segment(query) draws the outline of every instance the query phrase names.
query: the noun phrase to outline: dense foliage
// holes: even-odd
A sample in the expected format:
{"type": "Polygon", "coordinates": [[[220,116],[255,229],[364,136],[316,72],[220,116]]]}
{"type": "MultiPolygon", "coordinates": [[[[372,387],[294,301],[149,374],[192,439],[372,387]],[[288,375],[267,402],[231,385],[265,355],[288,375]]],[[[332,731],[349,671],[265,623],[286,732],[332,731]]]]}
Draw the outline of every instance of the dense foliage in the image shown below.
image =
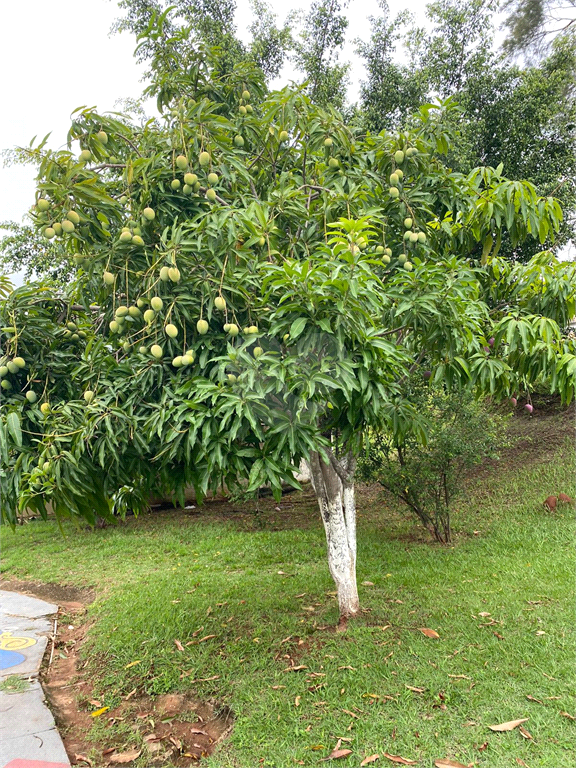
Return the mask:
{"type": "Polygon", "coordinates": [[[539,382],[571,399],[576,361],[572,343],[560,333],[575,309],[574,269],[544,251],[525,266],[501,259],[497,253],[502,231],[515,243],[533,236],[542,242],[560,226],[561,210],[554,198],[539,198],[530,183],[506,179],[501,168],[480,168],[466,175],[448,170],[444,158],[451,142],[437,109],[424,107],[410,132],[363,135],[352,130],[335,111],[322,111],[299,89],[264,94],[259,73],[245,65],[225,74],[201,51],[191,69],[156,84],[163,118],[138,125],[124,117],[81,110],[73,118],[67,151],[49,151],[43,145],[27,151],[39,165],[38,194],[33,213],[36,228],[74,255],[76,278],[65,290],[35,284],[15,290],[2,305],[2,385],[4,400],[1,430],[3,516],[14,522],[19,507],[45,511],[49,501],[58,515],[102,516],[146,506],[150,493],[159,490],[180,499],[186,486],[193,485],[199,498],[220,484],[257,486],[268,481],[277,494],[283,482],[293,482],[293,466],[315,449],[325,456],[358,449],[365,428],[384,426],[396,433],[425,433],[425,420],[405,396],[405,380],[427,357],[435,379],[450,387],[473,386],[502,398],[539,382]]]}
{"type": "Polygon", "coordinates": [[[451,510],[454,499],[464,492],[464,476],[470,469],[488,459],[495,459],[506,443],[503,418],[490,411],[482,401],[478,401],[468,392],[447,392],[440,386],[429,387],[422,377],[412,381],[407,397],[426,418],[426,441],[424,445],[414,434],[398,435],[382,432],[371,435],[367,443],[367,451],[359,462],[359,474],[363,479],[378,483],[402,502],[438,542],[447,543],[451,542],[451,510]]]}

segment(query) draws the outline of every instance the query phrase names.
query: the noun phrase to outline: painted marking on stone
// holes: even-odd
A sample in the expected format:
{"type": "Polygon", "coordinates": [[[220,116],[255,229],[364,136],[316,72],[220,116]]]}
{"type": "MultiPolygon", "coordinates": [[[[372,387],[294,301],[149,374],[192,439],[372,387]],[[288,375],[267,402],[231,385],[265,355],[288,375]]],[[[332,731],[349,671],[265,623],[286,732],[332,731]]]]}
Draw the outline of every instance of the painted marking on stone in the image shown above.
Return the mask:
{"type": "Polygon", "coordinates": [[[12,632],[8,631],[3,631],[0,635],[0,650],[6,650],[11,651],[20,650],[31,646],[37,643],[36,638],[26,637],[16,637],[12,635],[12,632]]]}
{"type": "Polygon", "coordinates": [[[66,763],[58,763],[42,761],[23,759],[17,759],[12,760],[2,768],[70,768],[70,764],[66,763]]]}

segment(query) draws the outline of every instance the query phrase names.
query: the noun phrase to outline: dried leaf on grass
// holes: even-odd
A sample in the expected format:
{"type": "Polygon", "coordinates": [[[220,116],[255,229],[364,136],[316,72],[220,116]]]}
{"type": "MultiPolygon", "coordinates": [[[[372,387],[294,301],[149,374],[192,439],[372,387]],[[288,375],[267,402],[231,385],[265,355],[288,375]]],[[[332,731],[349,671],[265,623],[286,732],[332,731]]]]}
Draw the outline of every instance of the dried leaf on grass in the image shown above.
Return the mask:
{"type": "Polygon", "coordinates": [[[207,732],[203,730],[198,728],[193,727],[190,729],[190,733],[195,734],[203,735],[208,736],[208,734],[207,732]]]}
{"type": "Polygon", "coordinates": [[[439,635],[435,630],[427,628],[418,628],[420,632],[429,638],[437,639],[440,637],[439,635]]]}
{"type": "Polygon", "coordinates": [[[290,667],[284,669],[283,672],[295,671],[299,671],[309,668],[305,665],[299,665],[290,667]]]}
{"type": "Polygon", "coordinates": [[[114,753],[108,757],[108,761],[116,763],[129,763],[137,759],[140,755],[142,750],[131,750],[131,751],[120,753],[114,753]]]}
{"type": "Polygon", "coordinates": [[[75,754],[74,757],[75,762],[83,762],[87,763],[90,767],[91,768],[93,766],[93,762],[87,757],[81,754],[75,754]]]}
{"type": "Polygon", "coordinates": [[[295,699],[295,707],[299,707],[300,706],[301,696],[296,696],[295,699]]]}
{"type": "Polygon", "coordinates": [[[407,689],[420,694],[425,692],[425,688],[415,687],[416,686],[405,685],[405,686],[407,689]]]}
{"type": "Polygon", "coordinates": [[[459,762],[448,759],[440,759],[435,761],[434,765],[438,768],[468,768],[468,766],[459,762]]]}
{"type": "Polygon", "coordinates": [[[361,768],[362,768],[367,765],[374,762],[379,759],[380,755],[379,754],[375,754],[365,758],[360,764],[361,768]]]}
{"type": "Polygon", "coordinates": [[[559,714],[564,717],[568,718],[572,720],[576,720],[576,717],[572,715],[565,711],[560,711],[560,713],[559,714]]]}
{"type": "Polygon", "coordinates": [[[524,728],[521,725],[518,730],[519,730],[519,732],[525,739],[529,740],[533,740],[533,736],[524,728]]]}
{"type": "Polygon", "coordinates": [[[174,643],[178,651],[184,651],[184,647],[180,641],[176,639],[174,639],[174,643]]]}
{"type": "Polygon", "coordinates": [[[501,732],[510,731],[514,729],[520,725],[528,720],[530,718],[517,719],[519,720],[510,721],[497,725],[492,726],[488,726],[489,729],[496,732],[501,732]]]}
{"type": "Polygon", "coordinates": [[[530,695],[528,695],[526,696],[527,700],[528,700],[541,704],[544,702],[530,695]]]}
{"type": "Polygon", "coordinates": [[[393,762],[405,765],[415,765],[418,761],[408,759],[398,755],[394,755],[383,752],[383,756],[393,762]]]}
{"type": "Polygon", "coordinates": [[[328,757],[320,759],[322,761],[326,761],[343,758],[348,756],[352,754],[352,750],[348,749],[341,749],[340,747],[343,739],[338,739],[337,744],[328,757]]]}

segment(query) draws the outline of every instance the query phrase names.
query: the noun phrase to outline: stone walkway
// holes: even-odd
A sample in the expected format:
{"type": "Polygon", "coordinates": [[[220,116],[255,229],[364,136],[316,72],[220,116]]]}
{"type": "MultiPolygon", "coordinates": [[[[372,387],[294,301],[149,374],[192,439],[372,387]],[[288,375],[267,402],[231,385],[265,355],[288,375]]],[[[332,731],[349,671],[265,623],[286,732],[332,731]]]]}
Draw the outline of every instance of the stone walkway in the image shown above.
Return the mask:
{"type": "Polygon", "coordinates": [[[37,678],[44,653],[53,629],[53,622],[49,617],[57,612],[57,606],[29,596],[7,591],[0,591],[0,768],[69,768],[70,763],[53,718],[45,702],[44,692],[37,678]]]}

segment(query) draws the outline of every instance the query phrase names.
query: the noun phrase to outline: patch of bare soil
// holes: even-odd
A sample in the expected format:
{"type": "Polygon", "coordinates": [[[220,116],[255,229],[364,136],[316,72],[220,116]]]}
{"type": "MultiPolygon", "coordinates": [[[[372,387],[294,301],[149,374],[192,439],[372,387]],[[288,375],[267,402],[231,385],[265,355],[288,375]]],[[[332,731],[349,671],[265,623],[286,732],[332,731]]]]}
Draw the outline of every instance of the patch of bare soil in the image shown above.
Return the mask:
{"type": "Polygon", "coordinates": [[[26,584],[27,594],[60,603],[57,632],[53,643],[49,643],[41,672],[42,685],[72,765],[105,766],[129,764],[143,754],[150,768],[172,766],[179,768],[195,765],[213,752],[217,744],[227,737],[232,730],[233,716],[231,710],[198,699],[189,694],[174,694],[152,697],[134,690],[126,696],[120,705],[99,715],[98,723],[106,722],[102,737],[96,738],[91,731],[97,719],[91,715],[102,706],[95,697],[92,684],[85,674],[86,662],[81,659],[80,651],[90,624],[85,615],[87,605],[70,597],[94,599],[89,591],[27,582],[4,581],[2,587],[16,589],[16,584],[26,584]],[[115,729],[114,725],[122,725],[122,729],[115,729]],[[59,600],[60,595],[69,599],[59,600]]]}
{"type": "Polygon", "coordinates": [[[31,581],[23,581],[12,579],[2,579],[0,583],[0,590],[12,591],[38,598],[57,605],[69,611],[84,611],[85,606],[93,602],[95,598],[95,593],[89,589],[50,583],[42,583],[31,581]]]}

